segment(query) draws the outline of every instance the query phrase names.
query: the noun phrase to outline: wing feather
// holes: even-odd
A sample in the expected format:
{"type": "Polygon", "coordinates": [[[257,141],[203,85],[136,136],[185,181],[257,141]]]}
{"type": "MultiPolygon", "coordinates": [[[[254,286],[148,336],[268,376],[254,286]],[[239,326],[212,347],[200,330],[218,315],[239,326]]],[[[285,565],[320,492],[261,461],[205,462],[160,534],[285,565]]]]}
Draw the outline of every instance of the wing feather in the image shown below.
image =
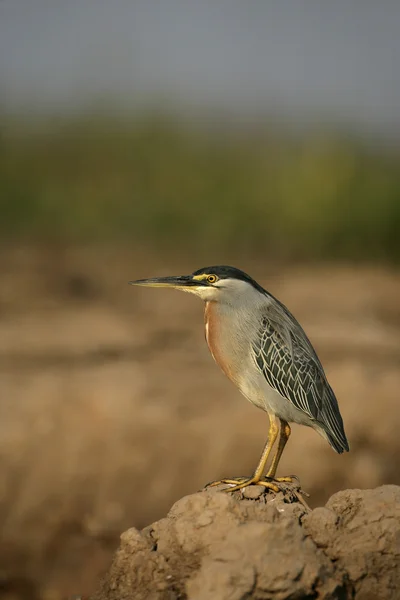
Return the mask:
{"type": "Polygon", "coordinates": [[[259,334],[252,346],[255,361],[269,385],[301,411],[317,422],[324,429],[331,444],[339,453],[349,449],[337,401],[333,391],[328,382],[322,365],[311,343],[300,325],[283,304],[268,294],[269,302],[264,311],[260,320],[259,334]]]}

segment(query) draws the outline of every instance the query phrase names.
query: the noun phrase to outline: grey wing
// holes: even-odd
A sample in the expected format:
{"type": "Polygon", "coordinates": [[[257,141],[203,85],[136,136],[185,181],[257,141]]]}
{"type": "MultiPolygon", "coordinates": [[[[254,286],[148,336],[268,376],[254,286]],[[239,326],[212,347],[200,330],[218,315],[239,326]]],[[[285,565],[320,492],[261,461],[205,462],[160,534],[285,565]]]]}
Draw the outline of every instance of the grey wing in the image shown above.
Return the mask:
{"type": "Polygon", "coordinates": [[[328,382],[322,366],[308,338],[299,324],[283,304],[271,296],[268,296],[270,301],[261,318],[258,338],[252,345],[255,361],[267,380],[268,384],[297,408],[319,424],[326,433],[330,444],[339,453],[349,449],[337,401],[333,391],[328,382]]]}

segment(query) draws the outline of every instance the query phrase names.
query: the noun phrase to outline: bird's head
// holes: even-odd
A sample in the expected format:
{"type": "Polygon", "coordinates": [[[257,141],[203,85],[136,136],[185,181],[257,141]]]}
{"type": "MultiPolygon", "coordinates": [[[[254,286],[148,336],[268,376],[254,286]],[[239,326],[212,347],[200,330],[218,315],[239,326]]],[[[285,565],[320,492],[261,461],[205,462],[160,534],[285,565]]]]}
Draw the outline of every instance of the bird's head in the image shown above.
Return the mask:
{"type": "Polygon", "coordinates": [[[235,300],[242,298],[244,294],[265,293],[262,287],[248,275],[242,271],[233,267],[225,266],[213,266],[200,269],[189,275],[160,277],[138,280],[128,282],[132,285],[155,287],[168,287],[195,294],[205,301],[221,302],[228,303],[235,303],[235,300]]]}

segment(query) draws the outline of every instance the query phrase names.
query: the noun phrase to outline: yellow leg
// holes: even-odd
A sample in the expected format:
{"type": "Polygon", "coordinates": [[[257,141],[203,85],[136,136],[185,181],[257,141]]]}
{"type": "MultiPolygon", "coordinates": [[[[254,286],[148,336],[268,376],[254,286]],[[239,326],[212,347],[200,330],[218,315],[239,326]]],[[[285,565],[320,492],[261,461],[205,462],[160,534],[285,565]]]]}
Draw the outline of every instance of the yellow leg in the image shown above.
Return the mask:
{"type": "Polygon", "coordinates": [[[253,484],[257,484],[270,489],[276,492],[279,492],[279,487],[272,482],[263,480],[261,480],[269,455],[278,435],[279,429],[275,418],[273,415],[269,415],[270,423],[268,438],[258,464],[252,477],[250,478],[225,479],[212,483],[211,486],[214,486],[225,483],[235,486],[226,489],[227,492],[233,492],[253,484]]]}
{"type": "Polygon", "coordinates": [[[262,476],[269,456],[273,446],[277,438],[279,430],[275,417],[270,415],[269,417],[270,421],[270,425],[268,437],[258,464],[253,475],[252,479],[259,481],[262,476]]]}
{"type": "Polygon", "coordinates": [[[281,427],[279,440],[277,450],[274,456],[270,467],[267,473],[267,478],[271,478],[277,481],[286,482],[291,482],[293,478],[289,477],[275,478],[275,476],[279,462],[286,444],[289,438],[291,433],[291,429],[288,423],[280,418],[281,427]]]}

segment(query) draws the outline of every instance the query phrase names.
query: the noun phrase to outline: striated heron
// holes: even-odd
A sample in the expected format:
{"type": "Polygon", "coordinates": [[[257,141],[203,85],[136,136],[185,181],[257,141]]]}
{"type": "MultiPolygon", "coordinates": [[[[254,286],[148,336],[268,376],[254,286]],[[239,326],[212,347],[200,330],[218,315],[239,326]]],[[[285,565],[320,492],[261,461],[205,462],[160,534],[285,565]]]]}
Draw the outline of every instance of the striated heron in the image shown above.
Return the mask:
{"type": "Polygon", "coordinates": [[[280,490],[278,483],[292,481],[291,477],[275,478],[278,464],[291,432],[289,423],[297,423],[311,427],[327,440],[334,450],[339,453],[349,450],[341,416],[335,395],[327,380],[323,367],[311,343],[300,325],[286,307],[243,271],[229,266],[214,266],[201,269],[190,275],[144,279],[128,282],[133,285],[156,287],[168,287],[195,294],[205,301],[205,335],[209,349],[215,361],[249,401],[268,413],[270,422],[269,435],[258,464],[251,478],[240,478],[224,479],[213,484],[229,484],[227,491],[234,491],[252,484],[259,484],[276,492],[280,490]],[[279,433],[279,440],[267,474],[263,477],[265,467],[279,433]]]}

